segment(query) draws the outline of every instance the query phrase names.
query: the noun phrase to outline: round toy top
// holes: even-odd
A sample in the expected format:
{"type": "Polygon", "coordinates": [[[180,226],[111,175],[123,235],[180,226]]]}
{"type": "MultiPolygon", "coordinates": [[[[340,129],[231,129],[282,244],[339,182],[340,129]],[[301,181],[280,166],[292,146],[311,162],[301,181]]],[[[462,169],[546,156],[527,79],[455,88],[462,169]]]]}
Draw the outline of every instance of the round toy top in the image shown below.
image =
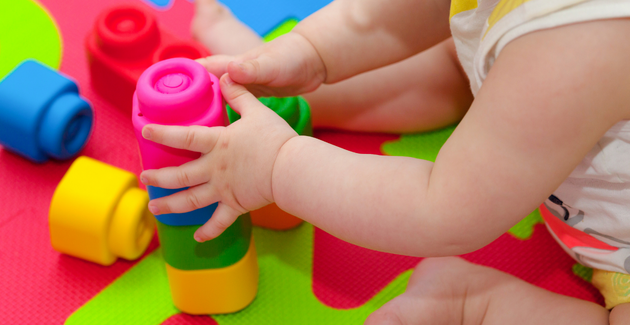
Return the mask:
{"type": "Polygon", "coordinates": [[[124,5],[111,8],[103,12],[97,19],[95,26],[96,32],[100,47],[106,52],[115,57],[130,59],[141,57],[152,52],[159,43],[160,35],[155,17],[141,9],[133,6],[124,5]]]}
{"type": "Polygon", "coordinates": [[[157,123],[168,124],[177,124],[195,119],[206,112],[211,106],[214,95],[212,89],[213,83],[209,74],[203,66],[193,60],[182,58],[175,58],[158,62],[147,69],[139,78],[136,90],[139,111],[148,119],[157,123]]]}

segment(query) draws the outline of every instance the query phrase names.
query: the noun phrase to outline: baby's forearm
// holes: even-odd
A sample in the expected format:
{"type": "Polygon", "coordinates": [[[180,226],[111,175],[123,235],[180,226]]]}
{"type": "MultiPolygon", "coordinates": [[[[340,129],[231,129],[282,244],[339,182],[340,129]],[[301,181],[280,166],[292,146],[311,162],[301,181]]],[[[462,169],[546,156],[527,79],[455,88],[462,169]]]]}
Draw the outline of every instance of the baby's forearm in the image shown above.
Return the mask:
{"type": "Polygon", "coordinates": [[[356,154],[309,137],[297,137],[288,141],[282,148],[274,166],[272,180],[273,196],[279,207],[325,230],[333,235],[355,244],[377,250],[400,254],[420,256],[442,256],[466,253],[487,244],[494,234],[475,234],[466,226],[466,222],[471,222],[475,216],[453,213],[457,210],[466,210],[465,206],[455,206],[451,204],[438,204],[443,198],[428,196],[429,177],[434,164],[428,161],[404,157],[394,157],[356,154]],[[467,240],[476,236],[475,240],[467,240]]]}
{"type": "Polygon", "coordinates": [[[337,0],[306,19],[296,26],[294,32],[301,34],[314,46],[325,64],[327,72],[326,83],[333,83],[363,72],[399,61],[429,48],[450,36],[449,22],[448,18],[450,1],[440,0],[398,0],[393,2],[378,0],[337,0]]]}

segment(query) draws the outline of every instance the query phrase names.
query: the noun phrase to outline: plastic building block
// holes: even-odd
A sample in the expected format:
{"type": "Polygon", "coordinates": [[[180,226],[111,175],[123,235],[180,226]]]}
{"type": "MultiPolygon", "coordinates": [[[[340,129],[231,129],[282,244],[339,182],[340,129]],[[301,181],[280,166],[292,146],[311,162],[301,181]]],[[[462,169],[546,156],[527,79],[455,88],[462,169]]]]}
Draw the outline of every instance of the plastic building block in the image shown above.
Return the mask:
{"type": "MultiPolygon", "coordinates": [[[[210,219],[215,207],[201,209],[186,213],[158,216],[158,232],[164,251],[174,304],[181,311],[193,314],[229,313],[246,307],[255,297],[257,290],[258,265],[251,239],[251,220],[248,214],[243,215],[222,235],[206,243],[200,244],[194,241],[193,234],[199,227],[210,219]]],[[[182,58],[174,58],[159,62],[151,66],[140,76],[133,99],[132,120],[135,134],[139,144],[143,169],[154,169],[180,165],[198,158],[199,153],[167,147],[144,139],[141,134],[143,126],[151,123],[177,125],[226,126],[228,121],[217,77],[207,72],[205,68],[193,60],[182,58]]],[[[186,189],[168,190],[149,186],[149,196],[153,199],[186,189]]]]}
{"type": "Polygon", "coordinates": [[[181,270],[166,264],[166,268],[174,304],[183,312],[191,314],[222,314],[235,312],[242,309],[253,301],[257,293],[258,285],[258,265],[255,247],[252,238],[247,254],[238,262],[225,268],[193,270],[181,270]]]}
{"type": "Polygon", "coordinates": [[[302,220],[282,210],[274,203],[273,203],[251,212],[250,213],[253,224],[257,226],[277,230],[287,230],[296,227],[302,223],[302,220]]]}
{"type": "Polygon", "coordinates": [[[248,214],[240,217],[218,237],[216,239],[200,243],[194,240],[193,235],[199,226],[172,226],[157,222],[159,232],[161,236],[161,242],[164,259],[169,265],[182,270],[204,269],[211,268],[222,268],[233,264],[239,261],[247,253],[251,237],[250,238],[252,224],[248,214]],[[198,257],[194,259],[186,258],[193,255],[198,257]]]}
{"type": "Polygon", "coordinates": [[[104,265],[111,265],[119,257],[131,260],[138,258],[146,249],[154,233],[155,222],[147,207],[149,199],[146,191],[139,189],[135,174],[83,156],[76,159],[55,190],[49,210],[49,222],[51,242],[54,249],[59,252],[104,265]]]}
{"type": "Polygon", "coordinates": [[[75,82],[36,61],[28,60],[22,63],[0,82],[0,143],[7,149],[37,163],[43,163],[52,158],[57,159],[67,159],[76,155],[85,145],[92,130],[93,112],[88,102],[78,94],[78,89],[75,82]]]}
{"type": "Polygon", "coordinates": [[[103,11],[98,17],[92,31],[88,34],[85,45],[88,58],[92,86],[98,93],[118,107],[127,110],[131,109],[132,98],[138,79],[144,70],[156,62],[171,58],[181,57],[195,59],[211,55],[204,47],[195,42],[181,40],[159,27],[155,17],[150,13],[138,7],[126,5],[120,5],[103,11]]]}
{"type": "MultiPolygon", "coordinates": [[[[304,97],[296,97],[276,98],[272,97],[266,98],[259,98],[260,102],[274,111],[288,123],[298,134],[312,136],[312,125],[310,108],[304,97]]],[[[278,230],[285,230],[293,228],[300,224],[302,220],[282,210],[274,203],[250,212],[253,224],[257,226],[278,230]]],[[[233,123],[241,117],[228,106],[227,109],[230,123],[233,123]]]]}
{"type": "MultiPolygon", "coordinates": [[[[173,226],[188,226],[204,224],[217,208],[218,204],[214,203],[206,207],[183,214],[162,214],[155,217],[160,221],[165,224],[173,226]]],[[[150,197],[153,199],[159,198],[173,194],[186,189],[168,189],[150,186],[146,186],[150,197]]]]}

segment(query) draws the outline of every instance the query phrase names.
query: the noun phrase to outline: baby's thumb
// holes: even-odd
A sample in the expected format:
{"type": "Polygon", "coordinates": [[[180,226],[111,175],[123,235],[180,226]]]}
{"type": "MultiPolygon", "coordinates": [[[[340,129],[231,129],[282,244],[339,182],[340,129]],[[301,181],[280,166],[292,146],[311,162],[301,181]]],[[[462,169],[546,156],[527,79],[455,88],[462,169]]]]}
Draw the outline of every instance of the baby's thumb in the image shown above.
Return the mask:
{"type": "Polygon", "coordinates": [[[223,96],[232,109],[233,109],[242,116],[246,116],[251,111],[261,107],[266,108],[258,99],[243,86],[233,81],[229,74],[225,74],[221,77],[220,84],[223,96]]]}
{"type": "Polygon", "coordinates": [[[257,84],[265,85],[271,82],[276,74],[274,71],[274,63],[262,57],[258,57],[251,60],[229,62],[227,66],[227,72],[234,81],[242,85],[257,84]]]}
{"type": "Polygon", "coordinates": [[[217,76],[221,76],[226,73],[227,73],[227,69],[228,63],[233,61],[235,57],[228,55],[214,55],[207,57],[194,60],[199,63],[206,68],[207,71],[217,76]]]}

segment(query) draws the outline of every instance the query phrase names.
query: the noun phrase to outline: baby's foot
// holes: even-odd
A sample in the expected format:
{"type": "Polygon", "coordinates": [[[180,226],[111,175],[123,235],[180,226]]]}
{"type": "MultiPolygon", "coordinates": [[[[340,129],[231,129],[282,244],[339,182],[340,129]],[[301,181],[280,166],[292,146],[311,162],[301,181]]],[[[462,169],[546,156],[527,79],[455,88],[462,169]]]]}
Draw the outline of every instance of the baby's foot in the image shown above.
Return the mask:
{"type": "MultiPolygon", "coordinates": [[[[462,308],[468,282],[462,276],[469,272],[473,265],[459,258],[426,258],[415,269],[410,279],[405,293],[393,299],[371,315],[366,321],[365,325],[416,324],[462,324],[462,308]]],[[[487,307],[483,301],[477,301],[475,307],[482,313],[487,307]]]]}
{"type": "Polygon", "coordinates": [[[553,293],[537,287],[508,274],[486,267],[470,263],[460,258],[450,257],[448,258],[426,258],[418,265],[410,279],[405,293],[393,299],[371,315],[366,321],[366,325],[417,324],[531,324],[608,324],[608,312],[602,307],[593,303],[553,293]]]}
{"type": "Polygon", "coordinates": [[[220,54],[237,55],[245,52],[262,44],[263,42],[260,36],[243,23],[236,19],[229,9],[215,0],[195,0],[195,14],[191,26],[191,31],[194,38],[208,48],[212,54],[220,54]]]}

